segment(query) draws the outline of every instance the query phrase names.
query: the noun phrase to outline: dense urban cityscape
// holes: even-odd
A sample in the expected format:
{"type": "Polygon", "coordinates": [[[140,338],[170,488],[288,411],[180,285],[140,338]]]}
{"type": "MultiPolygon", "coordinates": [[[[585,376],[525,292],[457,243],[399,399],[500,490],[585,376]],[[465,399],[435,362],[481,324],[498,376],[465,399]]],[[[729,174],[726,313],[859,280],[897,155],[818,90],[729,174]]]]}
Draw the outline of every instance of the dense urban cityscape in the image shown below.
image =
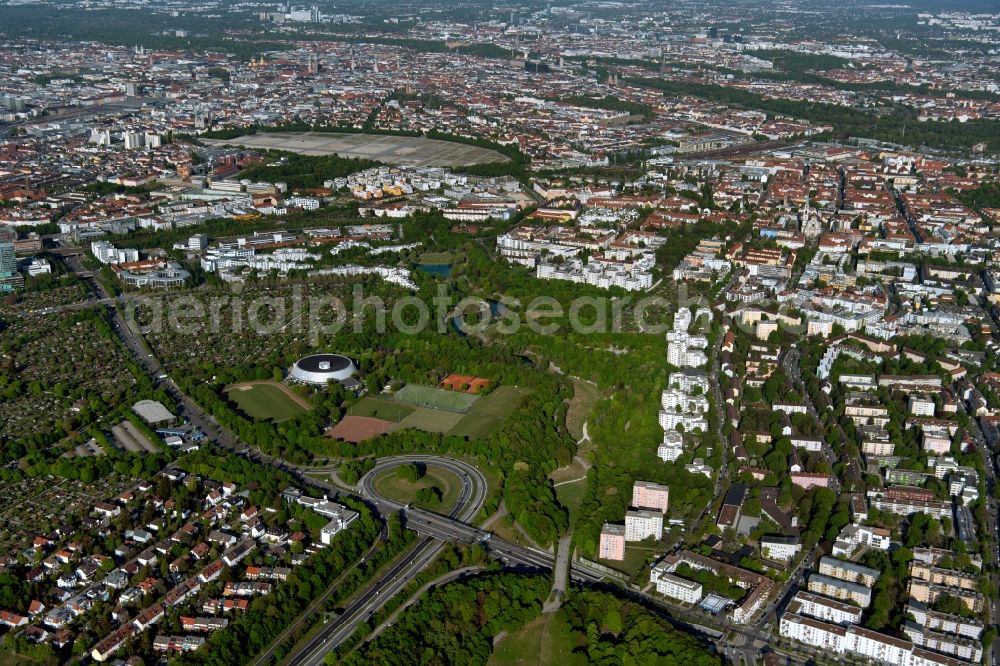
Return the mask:
{"type": "Polygon", "coordinates": [[[576,0],[292,3],[170,0],[0,0],[0,665],[65,663],[263,665],[807,665],[1000,666],[1000,515],[1000,7],[992,0],[886,3],[576,0]]]}

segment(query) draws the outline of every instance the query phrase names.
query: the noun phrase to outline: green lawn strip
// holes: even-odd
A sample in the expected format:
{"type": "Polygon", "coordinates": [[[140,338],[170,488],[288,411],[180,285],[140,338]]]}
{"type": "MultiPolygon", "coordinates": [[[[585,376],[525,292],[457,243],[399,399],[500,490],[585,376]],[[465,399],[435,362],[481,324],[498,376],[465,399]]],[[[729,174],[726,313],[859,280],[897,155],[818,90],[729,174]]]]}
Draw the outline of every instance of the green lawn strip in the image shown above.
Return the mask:
{"type": "Polygon", "coordinates": [[[604,560],[598,559],[599,562],[609,567],[622,572],[634,579],[645,569],[648,556],[649,557],[657,551],[650,545],[641,542],[626,545],[625,554],[625,559],[621,561],[604,560]]]}
{"type": "Polygon", "coordinates": [[[517,387],[504,385],[498,387],[490,393],[482,397],[472,405],[469,411],[470,415],[503,419],[512,413],[521,403],[528,391],[517,387]]]}
{"type": "Polygon", "coordinates": [[[453,254],[446,252],[425,252],[419,256],[419,263],[426,265],[448,265],[453,263],[455,258],[453,254]]]}
{"type": "Polygon", "coordinates": [[[464,418],[463,414],[420,407],[399,422],[403,428],[413,428],[429,432],[446,433],[456,426],[464,418]]]}
{"type": "Polygon", "coordinates": [[[567,627],[557,614],[545,614],[529,622],[521,630],[506,636],[496,647],[486,666],[568,666],[583,665],[587,663],[585,655],[572,653],[582,643],[580,635],[567,627]]]}
{"type": "Polygon", "coordinates": [[[374,482],[376,491],[385,496],[407,504],[412,503],[434,511],[445,512],[451,509],[457,501],[461,491],[462,481],[452,472],[431,466],[426,469],[424,476],[414,483],[408,481],[400,477],[396,469],[389,469],[377,476],[374,482]],[[442,500],[436,504],[417,501],[417,494],[422,489],[432,487],[436,486],[442,491],[442,500]]]}
{"type": "Polygon", "coordinates": [[[414,384],[407,384],[395,392],[392,396],[392,400],[418,407],[464,413],[468,413],[471,407],[479,398],[475,395],[414,384]]]}
{"type": "Polygon", "coordinates": [[[569,402],[566,417],[567,428],[571,435],[577,440],[581,439],[583,435],[583,426],[600,396],[599,390],[596,385],[573,377],[574,395],[569,402]]]}
{"type": "Polygon", "coordinates": [[[500,425],[502,421],[496,418],[476,416],[471,414],[463,417],[452,429],[447,432],[448,436],[466,437],[471,440],[484,438],[490,436],[500,425]]]}
{"type": "Polygon", "coordinates": [[[569,510],[570,518],[570,526],[574,525],[574,520],[586,494],[586,478],[578,481],[564,484],[555,488],[559,503],[569,510]]]}
{"type": "Polygon", "coordinates": [[[398,423],[415,411],[414,407],[396,402],[374,397],[366,397],[350,407],[347,411],[347,415],[377,418],[398,423]]]}

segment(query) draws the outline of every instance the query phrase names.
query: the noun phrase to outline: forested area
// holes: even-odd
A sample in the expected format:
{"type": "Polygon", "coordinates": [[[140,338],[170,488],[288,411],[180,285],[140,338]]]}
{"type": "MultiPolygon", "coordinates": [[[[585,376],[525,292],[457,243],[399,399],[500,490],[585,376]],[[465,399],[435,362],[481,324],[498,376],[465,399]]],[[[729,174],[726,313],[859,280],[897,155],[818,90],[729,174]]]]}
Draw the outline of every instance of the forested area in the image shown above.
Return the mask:
{"type": "Polygon", "coordinates": [[[329,653],[326,658],[328,663],[339,663],[341,659],[352,653],[359,644],[366,640],[373,629],[388,621],[420,590],[443,576],[459,569],[467,569],[462,575],[474,575],[472,570],[477,570],[481,573],[487,571],[496,573],[502,570],[503,566],[499,561],[491,558],[480,544],[470,546],[446,544],[437,558],[424,568],[404,587],[400,593],[390,599],[364,623],[357,628],[337,649],[329,653]]]}
{"type": "Polygon", "coordinates": [[[580,648],[585,652],[588,663],[606,666],[649,663],[670,666],[716,666],[722,663],[719,657],[688,633],[676,629],[670,624],[639,605],[618,598],[610,594],[587,590],[574,590],[558,615],[575,631],[586,636],[586,644],[580,648]]]}
{"type": "Polygon", "coordinates": [[[629,84],[661,90],[666,96],[694,96],[723,103],[738,105],[764,111],[771,115],[780,115],[822,124],[833,125],[833,137],[844,141],[854,136],[901,144],[946,149],[970,149],[978,143],[986,143],[989,150],[1000,150],[1000,120],[974,120],[962,123],[957,121],[933,121],[919,122],[915,111],[902,107],[895,107],[882,113],[866,112],[847,107],[821,103],[769,98],[734,88],[707,84],[643,78],[627,80],[629,84]]]}
{"type": "Polygon", "coordinates": [[[379,165],[377,161],[355,158],[346,158],[335,155],[303,155],[278,151],[270,151],[265,157],[265,161],[250,167],[240,173],[240,178],[274,183],[283,182],[287,184],[290,191],[323,188],[323,182],[379,165]]]}
{"type": "Polygon", "coordinates": [[[400,616],[394,625],[344,660],[345,666],[365,666],[379,664],[386,666],[419,663],[462,664],[466,665],[485,664],[492,650],[492,637],[503,631],[514,632],[540,612],[552,584],[548,577],[501,573],[479,577],[467,582],[452,583],[425,594],[417,604],[400,616]]]}
{"type": "Polygon", "coordinates": [[[147,10],[118,7],[113,9],[85,10],[63,5],[21,5],[5,7],[4,20],[0,24],[0,32],[10,38],[23,38],[60,41],[71,35],[77,41],[126,46],[143,46],[148,49],[179,50],[188,48],[226,51],[247,59],[257,56],[260,52],[291,49],[291,44],[271,40],[263,31],[256,32],[261,41],[249,39],[226,39],[227,31],[237,29],[253,29],[261,25],[248,14],[228,12],[211,17],[196,13],[170,15],[153,13],[147,10]],[[191,36],[177,37],[175,31],[181,29],[188,31],[191,36]]]}
{"type": "MultiPolygon", "coordinates": [[[[668,372],[662,335],[627,331],[573,332],[564,316],[551,319],[561,327],[557,334],[543,335],[523,326],[502,341],[514,351],[552,363],[564,374],[595,382],[606,397],[597,403],[589,418],[589,434],[594,444],[593,467],[588,471],[587,490],[573,538],[583,553],[595,553],[600,525],[607,520],[620,520],[630,500],[632,481],[639,479],[667,484],[672,487],[671,512],[680,516],[698,513],[711,498],[711,483],[704,476],[689,473],[682,464],[664,465],[656,455],[656,446],[662,439],[662,430],[658,424],[659,396],[666,383],[668,372]]],[[[488,293],[503,286],[505,297],[526,303],[536,296],[551,296],[563,303],[570,303],[575,297],[595,295],[607,300],[609,292],[585,285],[539,281],[520,269],[483,258],[478,252],[470,252],[466,264],[456,277],[459,282],[466,279],[488,293]]],[[[648,321],[658,323],[668,320],[671,314],[665,309],[652,308],[648,321]]],[[[623,308],[625,327],[632,323],[633,309],[623,308]]],[[[702,438],[692,435],[695,451],[703,451],[698,444],[702,438]]],[[[613,305],[608,304],[607,318],[610,324],[613,305]]],[[[677,305],[669,303],[670,311],[677,305]]]]}
{"type": "Polygon", "coordinates": [[[271,466],[260,465],[240,456],[231,455],[212,446],[207,446],[182,456],[177,461],[177,466],[187,472],[211,479],[224,479],[250,491],[252,501],[258,504],[280,506],[283,502],[280,494],[284,489],[296,485],[292,476],[286,472],[271,466]]]}
{"type": "Polygon", "coordinates": [[[985,183],[975,189],[956,192],[956,197],[965,204],[976,209],[991,208],[1000,208],[1000,182],[985,183]]]}
{"type": "MultiPolygon", "coordinates": [[[[765,49],[752,52],[755,57],[771,61],[779,71],[773,72],[776,77],[783,75],[797,76],[814,73],[818,71],[842,68],[851,64],[849,60],[835,56],[823,54],[804,53],[799,51],[779,50],[769,50],[765,49]]],[[[760,76],[763,72],[755,72],[754,76],[760,76]]]]}
{"type": "Polygon", "coordinates": [[[602,97],[592,97],[584,95],[562,97],[559,101],[569,104],[587,108],[600,109],[623,112],[638,116],[643,116],[649,118],[653,117],[653,110],[650,105],[627,101],[610,95],[602,97]]]}
{"type": "MultiPolygon", "coordinates": [[[[374,640],[360,648],[341,662],[347,666],[375,664],[485,664],[493,651],[493,638],[502,632],[510,634],[503,640],[511,640],[519,629],[538,616],[551,587],[549,577],[500,573],[483,575],[467,581],[449,583],[428,593],[374,640]]],[[[571,651],[593,665],[647,664],[713,666],[721,663],[718,657],[688,634],[681,632],[643,608],[609,594],[575,588],[552,620],[557,623],[560,636],[566,636],[575,643],[571,651]]]]}

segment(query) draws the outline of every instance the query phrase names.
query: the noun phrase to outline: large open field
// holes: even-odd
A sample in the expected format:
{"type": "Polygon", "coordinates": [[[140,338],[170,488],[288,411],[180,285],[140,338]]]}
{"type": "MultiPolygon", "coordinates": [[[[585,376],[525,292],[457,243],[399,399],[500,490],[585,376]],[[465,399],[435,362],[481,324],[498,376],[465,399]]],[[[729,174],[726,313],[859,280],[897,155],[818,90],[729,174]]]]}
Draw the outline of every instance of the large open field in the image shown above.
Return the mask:
{"type": "Polygon", "coordinates": [[[476,439],[488,436],[498,428],[503,420],[513,412],[521,403],[527,391],[511,386],[500,386],[487,395],[480,398],[472,405],[468,413],[448,434],[452,436],[458,436],[476,439]]]}
{"type": "Polygon", "coordinates": [[[527,390],[512,386],[499,386],[492,392],[476,401],[469,411],[469,415],[491,418],[505,418],[519,406],[527,392],[527,390]]]}
{"type": "Polygon", "coordinates": [[[508,161],[507,157],[495,151],[455,142],[416,137],[346,133],[342,134],[319,132],[261,132],[256,134],[225,140],[204,139],[205,143],[220,145],[237,145],[249,148],[279,150],[308,155],[326,155],[335,154],[346,157],[376,160],[387,164],[419,167],[430,166],[466,166],[476,164],[508,161]]]}
{"type": "Polygon", "coordinates": [[[584,653],[574,653],[574,649],[585,644],[585,638],[570,629],[566,623],[560,620],[558,614],[545,614],[527,623],[520,631],[505,637],[496,647],[486,666],[569,666],[584,665],[588,662],[584,653]]]}
{"type": "Polygon", "coordinates": [[[243,412],[252,418],[260,420],[271,420],[278,422],[294,418],[310,409],[310,405],[306,401],[282,384],[271,381],[262,381],[235,384],[226,388],[226,394],[243,412]]]}

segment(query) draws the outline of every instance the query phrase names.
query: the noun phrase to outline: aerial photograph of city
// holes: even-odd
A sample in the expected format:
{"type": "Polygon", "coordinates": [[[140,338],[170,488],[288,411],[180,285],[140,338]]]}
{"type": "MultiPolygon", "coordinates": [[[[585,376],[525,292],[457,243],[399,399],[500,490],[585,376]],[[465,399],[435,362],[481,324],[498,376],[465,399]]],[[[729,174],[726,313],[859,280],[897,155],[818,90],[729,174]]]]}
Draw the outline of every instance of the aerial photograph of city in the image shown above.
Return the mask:
{"type": "Polygon", "coordinates": [[[0,666],[74,664],[263,666],[1000,666],[1000,0],[298,0],[0,0],[0,666]]]}

